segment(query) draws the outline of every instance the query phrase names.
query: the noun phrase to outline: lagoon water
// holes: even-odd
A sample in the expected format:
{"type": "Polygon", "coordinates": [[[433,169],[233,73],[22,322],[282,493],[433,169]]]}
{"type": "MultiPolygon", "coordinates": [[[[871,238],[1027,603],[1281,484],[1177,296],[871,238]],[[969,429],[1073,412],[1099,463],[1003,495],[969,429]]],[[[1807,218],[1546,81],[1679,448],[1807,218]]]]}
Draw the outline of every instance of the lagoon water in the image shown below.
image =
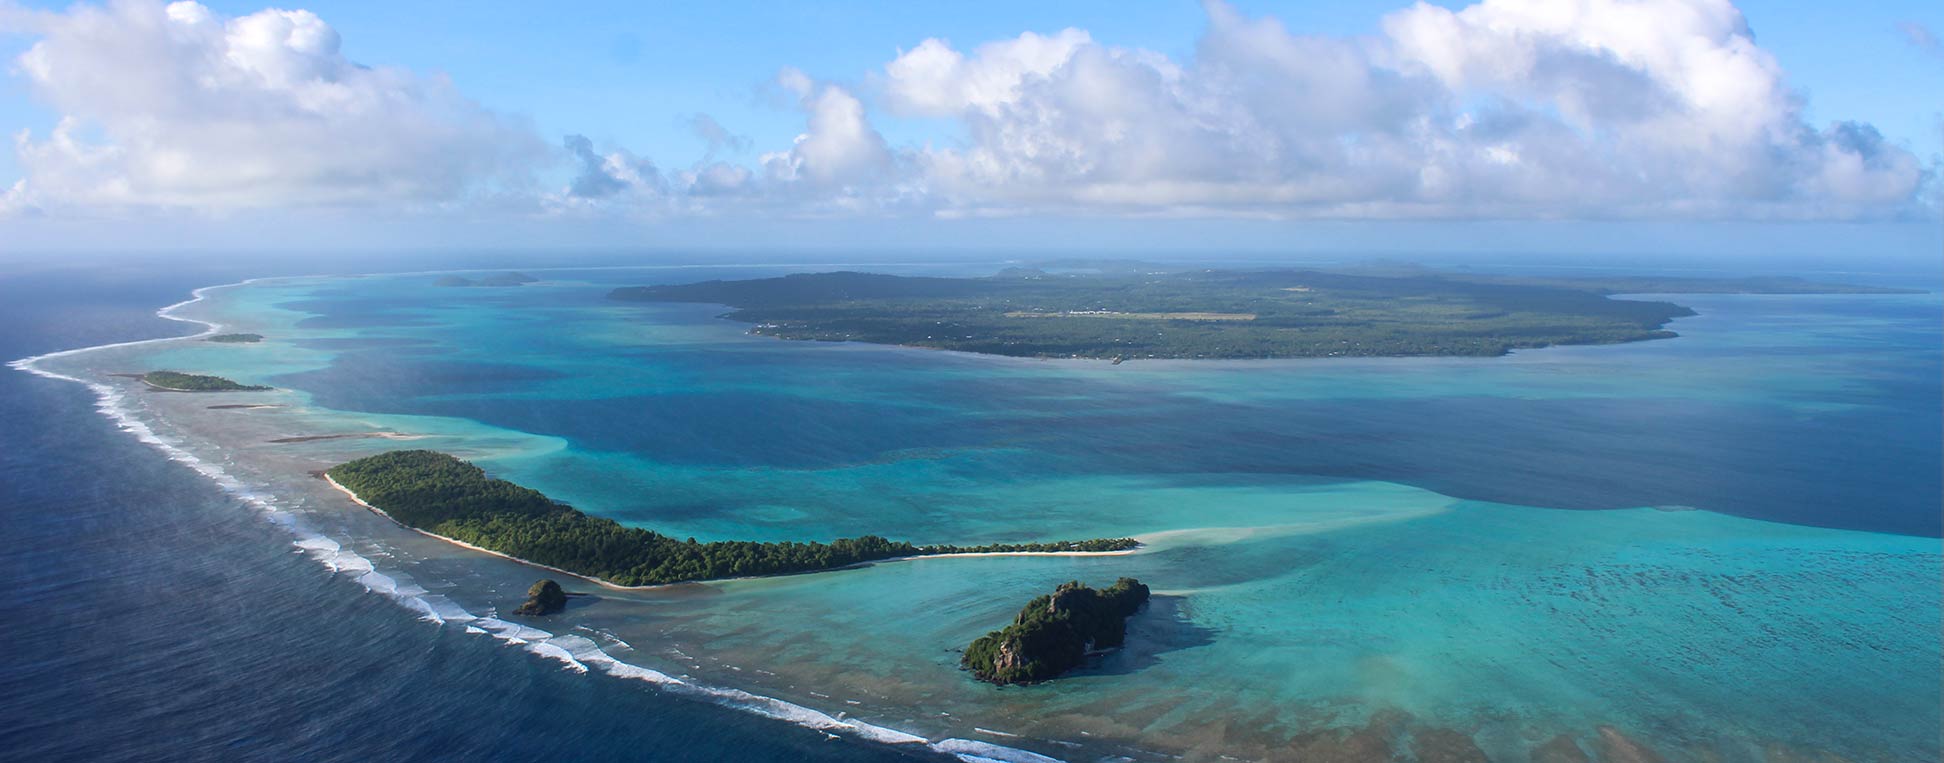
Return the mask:
{"type": "Polygon", "coordinates": [[[93,383],[128,425],[235,493],[318,567],[395,601],[459,642],[521,646],[531,671],[588,672],[578,683],[726,706],[834,734],[844,750],[1090,759],[1113,755],[1373,758],[1379,748],[1429,761],[1477,750],[1494,760],[1616,758],[1645,747],[1670,760],[1782,761],[1826,752],[1849,760],[1925,760],[1939,757],[1941,303],[1938,296],[1671,296],[1701,314],[1675,323],[1678,340],[1522,352],[1505,358],[1103,363],[1012,359],[861,345],[786,342],[750,336],[713,306],[619,304],[602,299],[612,286],[772,275],[776,268],[661,268],[535,272],[544,282],[507,288],[435,288],[432,275],[274,279],[211,290],[173,315],[267,335],[261,345],[167,341],[43,358],[35,369],[93,383]],[[925,559],[815,575],[595,594],[547,621],[502,621],[536,572],[398,530],[323,489],[308,471],[395,446],[446,449],[592,513],[696,539],[817,540],[871,533],[918,542],[966,543],[1134,535],[1148,546],[1127,557],[925,559]],[[1133,647],[1053,685],[997,690],[956,671],[957,647],[1005,621],[1022,601],[1068,578],[1101,583],[1136,575],[1163,595],[1133,623],[1133,647]],[[280,391],[206,396],[145,393],[114,374],[155,368],[214,373],[280,391]],[[284,437],[381,432],[415,437],[272,443],[284,437]],[[210,410],[232,401],[282,407],[210,410]]]}

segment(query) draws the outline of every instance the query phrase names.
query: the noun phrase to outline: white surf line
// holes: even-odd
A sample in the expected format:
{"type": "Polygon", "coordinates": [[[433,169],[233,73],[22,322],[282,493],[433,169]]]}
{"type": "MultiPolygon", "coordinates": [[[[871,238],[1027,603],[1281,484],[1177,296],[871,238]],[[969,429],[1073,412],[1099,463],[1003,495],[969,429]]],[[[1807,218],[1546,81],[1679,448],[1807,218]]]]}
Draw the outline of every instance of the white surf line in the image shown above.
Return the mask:
{"type": "Polygon", "coordinates": [[[306,276],[286,276],[278,278],[355,278],[483,273],[498,274],[512,272],[551,272],[649,270],[788,268],[907,267],[925,267],[943,265],[1005,265],[1009,262],[976,260],[959,262],[807,262],[803,263],[781,262],[619,265],[471,268],[338,274],[318,274],[306,276]]]}
{"type": "Polygon", "coordinates": [[[202,300],[209,291],[275,279],[260,278],[194,289],[192,298],[162,308],[155,313],[162,318],[206,325],[206,330],[194,335],[119,342],[42,354],[9,362],[8,366],[42,377],[83,384],[97,395],[96,409],[126,432],[214,482],[220,488],[258,511],[263,518],[295,535],[290,544],[333,574],[350,577],[369,593],[377,594],[418,615],[420,620],[439,625],[461,625],[467,634],[488,635],[505,644],[560,663],[571,672],[587,673],[592,665],[611,677],[644,681],[667,690],[734,709],[820,731],[846,733],[875,743],[920,745],[969,763],[1065,763],[1059,759],[1020,749],[951,737],[934,742],[923,736],[826,713],[782,700],[735,689],[713,687],[615,659],[589,638],[574,635],[558,636],[551,632],[469,612],[451,599],[419,587],[404,574],[381,572],[372,560],[344,547],[343,543],[309,527],[296,512],[282,506],[280,497],[253,488],[221,468],[190,453],[174,440],[160,436],[126,406],[124,389],[39,368],[39,361],[99,350],[199,338],[218,332],[220,324],[173,315],[171,311],[202,300]]]}
{"type": "Polygon", "coordinates": [[[424,536],[473,551],[501,558],[530,567],[555,573],[612,590],[623,591],[659,588],[665,586],[625,586],[599,578],[582,574],[524,559],[409,525],[397,519],[384,510],[364,500],[354,492],[337,481],[326,473],[323,478],[332,488],[345,495],[349,500],[394,523],[399,527],[424,536]]]}
{"type": "Polygon", "coordinates": [[[46,353],[12,361],[8,365],[13,368],[45,377],[86,384],[85,380],[37,368],[41,361],[102,350],[145,345],[207,337],[216,333],[222,328],[222,324],[175,315],[173,311],[203,301],[209,292],[220,289],[231,288],[274,279],[270,278],[253,278],[235,282],[201,287],[192,290],[190,299],[168,305],[157,310],[154,315],[165,319],[203,325],[206,329],[195,334],[111,343],[46,353]]]}
{"type": "Polygon", "coordinates": [[[352,502],[394,523],[399,527],[432,539],[443,541],[469,550],[497,557],[530,567],[555,573],[619,592],[642,592],[690,585],[747,581],[859,569],[878,564],[955,557],[1034,556],[1118,556],[1139,552],[1142,548],[1097,552],[1075,551],[1049,552],[986,552],[905,556],[863,561],[840,567],[781,575],[755,575],[630,586],[544,564],[487,548],[409,525],[397,519],[384,510],[366,501],[326,473],[322,477],[333,488],[352,502]]]}

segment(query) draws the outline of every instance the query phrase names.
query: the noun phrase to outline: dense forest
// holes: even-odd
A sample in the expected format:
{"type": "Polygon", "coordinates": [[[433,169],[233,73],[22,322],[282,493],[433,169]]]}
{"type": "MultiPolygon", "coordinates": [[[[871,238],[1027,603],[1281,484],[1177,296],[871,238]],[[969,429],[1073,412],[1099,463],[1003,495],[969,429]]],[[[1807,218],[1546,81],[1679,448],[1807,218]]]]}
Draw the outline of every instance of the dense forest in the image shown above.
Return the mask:
{"type": "Polygon", "coordinates": [[[1122,647],[1126,637],[1126,619],[1136,613],[1149,599],[1149,588],[1135,579],[1123,577],[1106,589],[1092,589],[1076,581],[1060,584],[1053,594],[1037,597],[1021,609],[1012,624],[974,640],[965,651],[961,663],[981,680],[1002,684],[1038,682],[1054,678],[1080,665],[1089,651],[1122,647]]]}
{"type": "Polygon", "coordinates": [[[824,542],[681,541],[655,532],[588,515],[524,486],[489,477],[474,464],[432,450],[391,451],[342,464],[326,472],[334,481],[403,524],[521,559],[622,585],[648,585],[722,578],[825,570],[894,557],[979,552],[1062,551],[1108,551],[1132,548],[1139,544],[1127,538],[968,547],[915,545],[872,535],[824,542]]]}
{"type": "Polygon", "coordinates": [[[266,386],[243,385],[228,379],[211,375],[190,374],[172,371],[151,371],[138,377],[144,382],[155,387],[173,391],[196,392],[229,391],[260,391],[273,389],[266,386]]]}
{"type": "Polygon", "coordinates": [[[1343,356],[1496,356],[1517,349],[1566,344],[1604,344],[1673,337],[1664,325],[1693,311],[1668,302],[1609,298],[1619,291],[1847,291],[1868,290],[1783,279],[1547,279],[1500,277],[1402,267],[1360,272],[1285,270],[1161,272],[1133,269],[1077,274],[1013,268],[987,278],[906,277],[856,272],[800,274],[774,278],[615,289],[609,296],[616,300],[718,303],[737,308],[725,317],[754,325],[752,333],[789,339],[870,342],[1025,357],[1144,358],[1267,358],[1343,356]]]}

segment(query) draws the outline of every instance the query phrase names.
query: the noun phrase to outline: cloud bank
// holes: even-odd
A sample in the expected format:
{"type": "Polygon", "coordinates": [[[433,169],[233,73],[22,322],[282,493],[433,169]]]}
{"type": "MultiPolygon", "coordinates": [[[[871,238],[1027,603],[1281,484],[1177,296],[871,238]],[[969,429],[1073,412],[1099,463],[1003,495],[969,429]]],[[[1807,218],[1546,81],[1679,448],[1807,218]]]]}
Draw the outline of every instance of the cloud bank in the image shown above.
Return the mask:
{"type": "Polygon", "coordinates": [[[557,143],[466,98],[445,78],[353,63],[340,55],[337,33],[311,12],[270,10],[227,20],[190,1],[167,6],[133,0],[61,13],[0,15],[38,40],[14,68],[64,119],[50,134],[15,136],[24,179],[0,197],[0,210],[118,207],[228,208],[405,203],[445,207],[520,197],[534,213],[659,217],[749,214],[946,217],[1056,215],[1353,219],[1886,219],[1936,216],[1938,168],[1864,122],[1809,123],[1804,102],[1729,0],[1485,0],[1456,11],[1420,3],[1383,16],[1377,34],[1351,38],[1304,35],[1211,1],[1206,30],[1186,59],[1107,44],[1078,28],[959,46],[935,37],[899,53],[853,86],[822,81],[786,66],[776,78],[804,125],[791,145],[760,150],[751,164],[724,158],[753,147],[707,114],[685,118],[709,151],[680,170],[574,134],[557,143]],[[892,145],[876,125],[890,119],[950,126],[928,145],[892,145]]]}
{"type": "Polygon", "coordinates": [[[358,65],[340,54],[338,33],[310,11],[269,10],[226,20],[194,1],[160,4],[130,0],[103,7],[79,5],[64,13],[11,12],[0,16],[0,25],[38,38],[13,67],[35,95],[61,115],[60,124],[44,137],[20,130],[13,139],[24,180],[7,194],[10,205],[58,211],[129,207],[221,209],[326,205],[447,204],[490,190],[519,188],[546,148],[524,123],[490,112],[462,95],[451,82],[398,69],[358,65]]]}
{"type": "Polygon", "coordinates": [[[1209,26],[1190,62],[1097,43],[1078,30],[984,44],[965,54],[930,39],[885,66],[882,81],[893,108],[959,118],[969,133],[961,145],[922,153],[926,177],[948,210],[1006,213],[1060,208],[1168,214],[1247,214],[1302,217],[1730,217],[1849,218],[1913,213],[1926,202],[1920,194],[1933,173],[1908,149],[1891,144],[1866,123],[1808,124],[1774,57],[1758,47],[1740,13],[1725,0],[1488,0],[1456,12],[1422,3],[1384,17],[1379,37],[1349,39],[1294,35],[1273,19],[1249,19],[1220,3],[1208,5],[1209,26]]]}

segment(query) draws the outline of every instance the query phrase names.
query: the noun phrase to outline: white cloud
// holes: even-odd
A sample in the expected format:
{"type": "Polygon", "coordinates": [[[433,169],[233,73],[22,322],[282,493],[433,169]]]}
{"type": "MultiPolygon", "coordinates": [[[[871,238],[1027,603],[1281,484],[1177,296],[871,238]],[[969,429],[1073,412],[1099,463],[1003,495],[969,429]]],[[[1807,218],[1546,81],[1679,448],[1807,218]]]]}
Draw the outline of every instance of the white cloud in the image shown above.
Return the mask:
{"type": "Polygon", "coordinates": [[[142,207],[221,209],[376,203],[437,204],[519,185],[547,150],[528,127],[491,112],[461,95],[446,78],[354,63],[340,54],[338,33],[309,11],[268,10],[228,20],[192,1],[170,4],[126,0],[103,7],[78,5],[63,13],[10,14],[6,21],[39,39],[15,64],[35,95],[64,116],[59,127],[44,137],[21,133],[15,140],[24,178],[13,203],[51,208],[142,207]]]}
{"type": "Polygon", "coordinates": [[[893,107],[907,113],[929,116],[955,115],[969,108],[989,113],[1017,99],[1021,86],[1031,79],[1043,77],[1064,65],[1078,48],[1092,41],[1084,30],[1069,28],[1049,38],[1028,31],[1015,39],[982,44],[970,58],[951,48],[949,43],[937,38],[927,39],[911,51],[905,52],[885,67],[885,90],[893,107]]]}
{"type": "Polygon", "coordinates": [[[595,152],[592,140],[582,135],[568,135],[563,141],[563,146],[576,164],[578,170],[563,193],[567,197],[584,200],[603,199],[623,194],[654,195],[665,193],[666,185],[659,169],[650,161],[623,150],[617,149],[604,154],[595,152]]]}
{"type": "Polygon", "coordinates": [[[790,150],[764,155],[763,162],[772,180],[783,182],[805,182],[826,188],[852,187],[878,179],[891,169],[892,155],[883,137],[869,124],[862,101],[838,85],[813,83],[800,72],[792,69],[784,72],[778,79],[784,86],[801,96],[801,105],[807,117],[806,131],[798,136],[790,150]]]}
{"type": "Polygon", "coordinates": [[[555,213],[599,214],[614,213],[648,219],[742,213],[795,216],[819,216],[883,211],[903,205],[908,190],[900,186],[901,166],[909,161],[890,149],[881,134],[870,123],[863,102],[843,86],[818,81],[797,70],[785,68],[774,83],[795,96],[806,125],[788,148],[764,153],[756,159],[761,174],[748,167],[714,158],[720,148],[747,148],[747,141],[704,114],[695,116],[688,124],[709,146],[703,157],[685,169],[663,173],[649,160],[616,147],[599,153],[588,138],[568,135],[563,146],[578,170],[566,187],[543,198],[543,207],[555,213]]]}
{"type": "Polygon", "coordinates": [[[1864,124],[1809,125],[1774,56],[1757,46],[1740,13],[1727,0],[1488,0],[1455,12],[1421,3],[1384,17],[1382,36],[1350,39],[1294,35],[1272,19],[1248,19],[1218,1],[1208,4],[1209,27],[1190,61],[1098,44],[1077,31],[980,45],[968,56],[932,39],[885,65],[883,86],[893,106],[910,113],[957,115],[969,136],[962,144],[925,152],[920,161],[942,205],[956,214],[1023,213],[1050,210],[1146,214],[1228,214],[1288,217],[1759,217],[1843,218],[1935,213],[1924,189],[1935,171],[1864,124]]]}
{"type": "Polygon", "coordinates": [[[834,214],[1240,216],[1283,218],[1732,218],[1859,219],[1936,215],[1937,168],[1865,123],[1809,124],[1804,102],[1729,0],[1486,0],[1455,10],[1419,3],[1382,17],[1379,34],[1350,38],[1296,34],[1272,18],[1248,18],[1221,2],[1207,3],[1208,28],[1186,58],[1101,43],[1079,28],[993,40],[961,50],[939,37],[919,41],[853,88],[783,67],[773,83],[803,115],[796,139],[739,163],[750,143],[704,114],[686,119],[707,150],[683,169],[572,134],[552,149],[528,127],[467,100],[446,78],[347,61],[334,30],[309,11],[270,10],[226,19],[197,4],[129,0],[53,13],[15,11],[0,0],[0,26],[38,39],[14,69],[64,119],[46,135],[15,135],[23,181],[0,193],[0,215],[109,207],[222,209],[353,204],[466,209],[470,206],[648,217],[735,214],[834,214]],[[950,124],[949,133],[923,146],[889,144],[874,118],[950,124]],[[536,191],[530,176],[563,163],[571,174],[551,192],[536,191]]]}

